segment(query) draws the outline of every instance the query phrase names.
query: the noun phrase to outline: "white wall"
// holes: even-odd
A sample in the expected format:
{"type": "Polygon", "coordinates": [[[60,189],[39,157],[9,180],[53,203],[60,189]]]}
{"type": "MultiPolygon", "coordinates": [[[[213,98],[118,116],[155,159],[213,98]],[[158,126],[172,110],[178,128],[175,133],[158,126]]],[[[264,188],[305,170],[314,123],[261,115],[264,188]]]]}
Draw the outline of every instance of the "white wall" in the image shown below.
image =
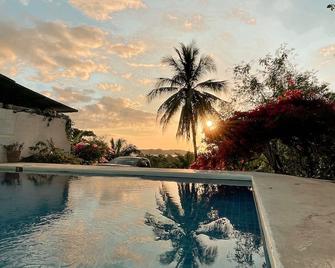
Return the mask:
{"type": "Polygon", "coordinates": [[[21,156],[29,156],[29,147],[36,144],[39,141],[45,141],[51,138],[57,147],[69,152],[70,148],[70,144],[66,136],[65,127],[66,120],[59,118],[53,118],[48,127],[48,120],[43,116],[35,114],[31,114],[26,112],[13,112],[13,110],[0,108],[0,162],[5,162],[7,161],[5,152],[2,145],[17,142],[25,144],[21,156]]]}

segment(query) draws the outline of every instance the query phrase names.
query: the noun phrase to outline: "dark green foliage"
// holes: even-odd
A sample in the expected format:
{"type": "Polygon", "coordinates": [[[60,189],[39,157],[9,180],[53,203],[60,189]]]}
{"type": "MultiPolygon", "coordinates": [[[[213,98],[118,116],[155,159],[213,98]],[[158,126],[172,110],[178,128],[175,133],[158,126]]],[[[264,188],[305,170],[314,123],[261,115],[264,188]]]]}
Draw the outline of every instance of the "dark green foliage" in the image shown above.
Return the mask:
{"type": "Polygon", "coordinates": [[[93,131],[89,130],[83,130],[76,128],[72,128],[71,137],[71,144],[75,145],[76,144],[80,142],[83,138],[92,137],[96,137],[96,135],[93,131]]]}
{"type": "Polygon", "coordinates": [[[111,149],[113,152],[113,158],[123,156],[129,156],[133,154],[139,154],[140,152],[140,151],[136,146],[132,144],[128,144],[126,140],[121,138],[115,140],[112,138],[110,142],[111,142],[111,149]]]}
{"type": "Polygon", "coordinates": [[[21,152],[23,148],[24,143],[20,143],[16,142],[11,144],[5,145],[3,145],[4,149],[8,152],[12,152],[19,151],[21,152]]]}
{"type": "Polygon", "coordinates": [[[173,155],[163,155],[161,154],[157,156],[148,154],[143,156],[149,159],[151,163],[151,166],[155,168],[178,168],[185,169],[190,167],[194,160],[194,154],[190,152],[188,152],[184,155],[179,154],[173,155]]]}
{"type": "Polygon", "coordinates": [[[45,142],[40,141],[38,142],[33,146],[29,147],[29,150],[30,148],[32,154],[28,157],[23,158],[22,161],[23,162],[48,163],[57,163],[80,164],[81,160],[69,153],[63,151],[65,150],[60,149],[55,146],[51,138],[50,140],[49,140],[45,142]]]}
{"type": "Polygon", "coordinates": [[[335,9],[335,4],[328,4],[327,7],[328,8],[332,11],[334,11],[335,9]]]}

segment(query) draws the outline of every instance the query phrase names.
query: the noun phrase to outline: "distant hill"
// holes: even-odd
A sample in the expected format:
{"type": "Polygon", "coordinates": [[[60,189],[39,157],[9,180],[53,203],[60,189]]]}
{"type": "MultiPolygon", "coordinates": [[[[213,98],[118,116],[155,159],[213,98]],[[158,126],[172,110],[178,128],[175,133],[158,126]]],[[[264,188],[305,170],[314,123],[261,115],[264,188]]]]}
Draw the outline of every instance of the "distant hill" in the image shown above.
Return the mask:
{"type": "Polygon", "coordinates": [[[187,153],[189,151],[177,149],[166,149],[168,150],[160,149],[140,149],[140,150],[143,154],[160,155],[158,154],[166,155],[170,155],[179,154],[183,155],[187,153]]]}

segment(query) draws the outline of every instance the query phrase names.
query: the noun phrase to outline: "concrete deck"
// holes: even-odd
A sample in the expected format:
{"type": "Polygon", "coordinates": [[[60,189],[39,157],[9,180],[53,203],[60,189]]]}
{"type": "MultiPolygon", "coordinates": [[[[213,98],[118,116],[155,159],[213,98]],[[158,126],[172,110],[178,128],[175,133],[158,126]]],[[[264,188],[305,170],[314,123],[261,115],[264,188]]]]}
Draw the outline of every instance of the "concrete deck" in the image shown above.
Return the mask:
{"type": "Polygon", "coordinates": [[[213,181],[225,184],[252,185],[254,189],[255,198],[270,261],[272,267],[335,267],[335,183],[325,181],[273,174],[205,171],[166,169],[156,169],[98,166],[86,166],[18,163],[10,164],[0,164],[0,172],[15,172],[17,167],[22,168],[24,173],[50,173],[84,175],[121,176],[158,177],[168,179],[194,181],[213,181]]]}

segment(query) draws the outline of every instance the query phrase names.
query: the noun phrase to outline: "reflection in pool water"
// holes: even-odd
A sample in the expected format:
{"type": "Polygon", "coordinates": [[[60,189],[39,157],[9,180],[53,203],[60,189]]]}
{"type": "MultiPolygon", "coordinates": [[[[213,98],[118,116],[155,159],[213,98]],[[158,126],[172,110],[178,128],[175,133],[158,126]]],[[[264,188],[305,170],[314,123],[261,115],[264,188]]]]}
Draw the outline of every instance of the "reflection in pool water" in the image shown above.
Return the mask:
{"type": "Polygon", "coordinates": [[[227,240],[232,239],[236,241],[233,256],[227,256],[228,259],[231,258],[239,264],[246,266],[250,266],[254,265],[253,255],[258,255],[262,253],[260,234],[258,226],[256,212],[252,202],[252,197],[249,190],[245,187],[237,187],[200,184],[178,183],[178,200],[175,199],[164,185],[160,189],[160,193],[157,199],[157,206],[162,215],[157,217],[147,212],[145,216],[145,223],[152,227],[157,240],[167,240],[171,241],[172,248],[159,256],[160,263],[165,265],[175,262],[177,267],[198,267],[204,264],[209,265],[213,264],[218,254],[218,245],[211,243],[206,244],[206,240],[227,240]]]}
{"type": "Polygon", "coordinates": [[[95,267],[204,267],[209,265],[213,267],[263,267],[264,257],[257,217],[251,191],[245,187],[239,187],[154,181],[133,178],[99,177],[69,177],[54,175],[31,175],[6,173],[0,175],[0,267],[44,266],[95,267]]]}

